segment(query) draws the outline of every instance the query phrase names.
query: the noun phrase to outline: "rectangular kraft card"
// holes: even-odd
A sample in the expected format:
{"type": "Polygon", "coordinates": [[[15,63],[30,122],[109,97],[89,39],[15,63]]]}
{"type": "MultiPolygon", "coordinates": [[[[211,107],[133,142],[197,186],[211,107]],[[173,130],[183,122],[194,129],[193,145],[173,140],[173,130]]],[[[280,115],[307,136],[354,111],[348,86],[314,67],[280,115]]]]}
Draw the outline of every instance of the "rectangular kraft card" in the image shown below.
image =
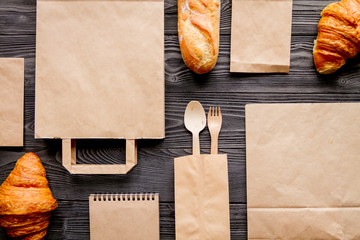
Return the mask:
{"type": "Polygon", "coordinates": [[[24,114],[24,58],[0,58],[0,146],[23,146],[23,136],[24,114]]]}

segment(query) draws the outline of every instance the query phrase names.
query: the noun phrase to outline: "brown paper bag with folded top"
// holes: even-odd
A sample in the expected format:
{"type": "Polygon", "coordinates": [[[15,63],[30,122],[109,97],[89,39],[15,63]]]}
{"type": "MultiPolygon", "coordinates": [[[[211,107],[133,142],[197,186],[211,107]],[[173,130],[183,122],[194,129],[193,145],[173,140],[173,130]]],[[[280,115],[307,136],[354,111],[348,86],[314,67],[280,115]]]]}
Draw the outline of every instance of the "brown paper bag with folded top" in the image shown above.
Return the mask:
{"type": "Polygon", "coordinates": [[[275,72],[282,73],[288,73],[290,65],[290,52],[291,34],[292,12],[292,0],[234,0],[232,3],[232,17],[231,40],[231,51],[230,72],[267,73],[271,73],[275,72]]]}
{"type": "Polygon", "coordinates": [[[158,194],[138,193],[140,194],[94,194],[90,195],[89,200],[90,230],[90,240],[96,240],[159,240],[160,236],[159,229],[159,198],[158,194]]]}
{"type": "Polygon", "coordinates": [[[104,138],[127,139],[127,148],[136,153],[136,139],[148,138],[157,139],[165,137],[164,92],[164,6],[162,0],[39,0],[37,4],[36,95],[35,118],[35,138],[63,138],[63,159],[68,170],[73,173],[125,173],[137,164],[133,154],[129,154],[132,158],[127,166],[82,166],[75,163],[75,139],[88,138],[104,138]]]}
{"type": "Polygon", "coordinates": [[[246,105],[246,130],[248,233],[249,239],[360,239],[360,134],[360,103],[321,103],[319,104],[270,104],[246,105]]]}
{"type": "Polygon", "coordinates": [[[23,146],[23,122],[24,100],[24,59],[20,58],[0,58],[0,146],[23,146]]]}
{"type": "Polygon", "coordinates": [[[175,180],[175,212],[176,234],[176,240],[204,239],[209,240],[230,239],[229,204],[228,176],[227,159],[227,155],[208,155],[193,155],[176,158],[174,162],[175,180]]]}

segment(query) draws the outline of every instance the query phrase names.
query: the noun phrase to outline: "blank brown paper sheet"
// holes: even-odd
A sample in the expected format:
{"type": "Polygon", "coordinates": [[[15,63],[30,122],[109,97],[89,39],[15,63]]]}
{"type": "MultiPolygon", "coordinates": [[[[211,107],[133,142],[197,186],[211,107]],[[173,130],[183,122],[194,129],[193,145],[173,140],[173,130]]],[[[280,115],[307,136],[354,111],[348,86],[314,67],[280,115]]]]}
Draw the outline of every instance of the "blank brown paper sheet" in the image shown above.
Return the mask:
{"type": "Polygon", "coordinates": [[[343,239],[360,239],[360,112],[360,103],[315,103],[313,104],[270,104],[246,105],[246,142],[248,229],[248,239],[324,239],[328,240],[343,239]]]}
{"type": "Polygon", "coordinates": [[[24,122],[23,118],[24,106],[24,58],[0,58],[0,146],[23,146],[23,126],[24,122]]]}

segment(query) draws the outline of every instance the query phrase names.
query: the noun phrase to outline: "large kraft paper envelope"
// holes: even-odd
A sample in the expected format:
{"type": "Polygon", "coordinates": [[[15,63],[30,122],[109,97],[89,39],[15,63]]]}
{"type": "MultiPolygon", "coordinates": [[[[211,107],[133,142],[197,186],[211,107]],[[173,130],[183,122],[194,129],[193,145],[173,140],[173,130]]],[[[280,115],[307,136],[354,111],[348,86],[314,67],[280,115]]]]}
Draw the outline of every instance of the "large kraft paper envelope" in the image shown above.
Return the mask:
{"type": "Polygon", "coordinates": [[[24,58],[0,58],[0,146],[23,146],[23,126],[24,120],[23,116],[24,108],[24,58]]]}
{"type": "Polygon", "coordinates": [[[232,0],[232,7],[231,44],[231,51],[230,72],[236,72],[259,73],[272,73],[276,72],[283,73],[288,73],[290,68],[290,55],[291,35],[292,13],[292,0],[232,0]]]}
{"type": "Polygon", "coordinates": [[[248,239],[360,239],[360,112],[360,103],[320,103],[318,104],[272,104],[246,105],[247,190],[248,222],[248,239]]]}
{"type": "MultiPolygon", "coordinates": [[[[75,146],[68,140],[83,138],[114,138],[131,140],[131,149],[137,148],[133,140],[145,138],[157,139],[165,137],[164,87],[164,5],[162,0],[132,0],[128,1],[118,0],[37,0],[36,90],[35,125],[35,138],[63,138],[63,148],[67,149],[63,154],[70,163],[69,157],[75,158],[69,149],[75,146]]],[[[85,174],[101,168],[96,166],[91,170],[86,170],[85,174]]],[[[102,171],[97,173],[106,173],[102,171]]]]}

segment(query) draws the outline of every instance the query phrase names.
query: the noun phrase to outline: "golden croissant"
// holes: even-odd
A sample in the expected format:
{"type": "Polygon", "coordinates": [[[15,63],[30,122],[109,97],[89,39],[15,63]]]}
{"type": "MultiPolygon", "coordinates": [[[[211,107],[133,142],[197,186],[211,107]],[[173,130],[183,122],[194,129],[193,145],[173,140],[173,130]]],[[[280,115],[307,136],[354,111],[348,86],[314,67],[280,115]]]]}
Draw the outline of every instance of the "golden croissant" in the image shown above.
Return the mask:
{"type": "Polygon", "coordinates": [[[0,226],[4,227],[8,236],[14,238],[24,240],[38,240],[43,239],[46,234],[51,211],[57,208],[57,203],[53,196],[48,184],[45,170],[38,156],[33,153],[27,153],[17,161],[15,167],[8,177],[0,187],[0,226]]]}
{"type": "Polygon", "coordinates": [[[342,0],[341,2],[333,3],[327,6],[321,13],[322,18],[320,20],[318,26],[318,34],[313,51],[313,56],[315,65],[318,72],[322,74],[329,74],[334,72],[344,65],[347,59],[355,57],[360,50],[360,0],[342,0]]]}

